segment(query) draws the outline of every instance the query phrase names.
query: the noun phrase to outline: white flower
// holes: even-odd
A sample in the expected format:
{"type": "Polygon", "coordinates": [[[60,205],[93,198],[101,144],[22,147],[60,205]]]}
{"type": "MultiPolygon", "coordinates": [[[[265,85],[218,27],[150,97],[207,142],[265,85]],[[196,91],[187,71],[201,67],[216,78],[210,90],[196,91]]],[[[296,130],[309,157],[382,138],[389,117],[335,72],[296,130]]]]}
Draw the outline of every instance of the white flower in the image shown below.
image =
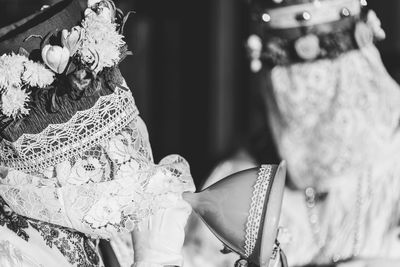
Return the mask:
{"type": "Polygon", "coordinates": [[[22,76],[22,80],[27,84],[28,84],[33,87],[36,87],[43,88],[53,83],[54,79],[54,73],[41,64],[28,60],[30,61],[25,62],[25,70],[22,76]]]}
{"type": "Polygon", "coordinates": [[[68,64],[70,56],[70,52],[69,52],[68,48],[59,46],[57,45],[45,45],[42,50],[42,51],[41,55],[44,62],[49,68],[55,72],[60,74],[64,71],[68,64]]]}
{"type": "Polygon", "coordinates": [[[61,37],[61,41],[64,47],[68,48],[70,55],[74,55],[79,46],[80,43],[83,37],[83,31],[81,27],[77,26],[76,26],[72,28],[70,32],[67,30],[62,30],[61,37]]]}
{"type": "Polygon", "coordinates": [[[1,99],[1,110],[3,114],[14,119],[18,118],[20,116],[29,114],[29,110],[27,107],[27,103],[29,100],[29,95],[24,88],[29,87],[38,87],[43,88],[50,84],[54,81],[54,74],[49,70],[45,68],[42,64],[36,63],[30,60],[26,56],[20,55],[12,54],[8,55],[6,54],[0,57],[0,92],[2,92],[1,99]]]}
{"type": "Polygon", "coordinates": [[[102,179],[104,171],[101,164],[97,158],[90,157],[86,160],[80,158],[72,167],[69,161],[65,161],[61,163],[56,166],[57,180],[63,185],[67,184],[80,185],[87,183],[90,181],[94,182],[98,182],[102,179]]]}
{"type": "MultiPolygon", "coordinates": [[[[85,51],[91,50],[98,54],[99,61],[94,71],[96,74],[102,70],[106,67],[111,67],[115,65],[119,62],[120,56],[120,49],[125,43],[123,40],[123,36],[118,33],[116,29],[116,24],[110,21],[105,20],[100,16],[90,16],[86,17],[82,23],[82,27],[84,30],[84,36],[82,41],[81,46],[78,50],[78,54],[83,58],[85,51]]],[[[84,61],[83,63],[88,63],[84,61]]]]}
{"type": "Polygon", "coordinates": [[[112,10],[109,8],[105,6],[100,6],[97,12],[98,16],[102,18],[107,21],[112,21],[112,20],[114,17],[115,16],[112,10]]]}
{"type": "Polygon", "coordinates": [[[110,198],[103,197],[93,206],[87,214],[84,219],[94,227],[94,228],[103,227],[110,223],[111,224],[119,224],[121,221],[121,216],[120,205],[118,201],[114,198],[110,197],[110,198]]]}
{"type": "Polygon", "coordinates": [[[115,20],[116,12],[116,7],[113,1],[111,0],[104,0],[99,3],[96,12],[97,10],[98,15],[102,17],[106,20],[110,21],[114,21],[115,20]]]}
{"type": "Polygon", "coordinates": [[[104,172],[100,163],[99,160],[92,157],[90,157],[86,160],[80,159],[72,166],[70,174],[68,178],[67,182],[71,184],[78,185],[84,184],[90,181],[96,182],[100,181],[102,177],[104,172]]]}
{"type": "Polygon", "coordinates": [[[130,143],[130,138],[127,134],[123,133],[121,134],[116,136],[110,139],[108,143],[108,153],[110,158],[118,163],[123,163],[127,161],[131,158],[131,156],[135,154],[135,151],[133,147],[130,143]]]}
{"type": "Polygon", "coordinates": [[[0,89],[6,89],[13,86],[17,86],[21,85],[21,76],[24,70],[24,63],[29,60],[26,56],[18,55],[14,54],[9,55],[5,54],[0,57],[0,89]]]}
{"type": "Polygon", "coordinates": [[[22,115],[26,115],[29,114],[29,110],[26,106],[28,101],[29,101],[29,94],[24,90],[19,87],[12,86],[14,87],[8,88],[1,96],[1,105],[2,113],[7,116],[12,118],[15,119],[22,115]]]}

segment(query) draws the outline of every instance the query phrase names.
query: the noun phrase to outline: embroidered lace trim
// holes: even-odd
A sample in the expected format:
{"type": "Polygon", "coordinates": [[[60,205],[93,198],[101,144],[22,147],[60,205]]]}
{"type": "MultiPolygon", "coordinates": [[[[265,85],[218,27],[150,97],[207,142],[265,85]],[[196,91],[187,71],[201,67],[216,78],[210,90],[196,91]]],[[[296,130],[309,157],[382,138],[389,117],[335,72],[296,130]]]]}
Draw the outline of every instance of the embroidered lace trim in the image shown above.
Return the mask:
{"type": "Polygon", "coordinates": [[[134,99],[129,90],[128,92],[118,87],[114,93],[106,96],[102,96],[93,107],[87,110],[77,112],[68,122],[61,124],[50,125],[43,131],[39,134],[24,134],[16,142],[10,142],[3,140],[0,144],[0,159],[3,165],[28,173],[38,173],[50,166],[54,166],[64,161],[81,153],[89,148],[97,145],[122,129],[138,115],[138,111],[134,103],[134,99]],[[100,125],[99,121],[104,122],[100,125]]]}
{"type": "Polygon", "coordinates": [[[245,246],[244,245],[245,253],[246,258],[252,255],[257,240],[258,234],[263,212],[263,208],[266,195],[270,182],[272,167],[269,165],[262,165],[259,172],[257,180],[255,184],[248,218],[246,225],[245,246]]]}

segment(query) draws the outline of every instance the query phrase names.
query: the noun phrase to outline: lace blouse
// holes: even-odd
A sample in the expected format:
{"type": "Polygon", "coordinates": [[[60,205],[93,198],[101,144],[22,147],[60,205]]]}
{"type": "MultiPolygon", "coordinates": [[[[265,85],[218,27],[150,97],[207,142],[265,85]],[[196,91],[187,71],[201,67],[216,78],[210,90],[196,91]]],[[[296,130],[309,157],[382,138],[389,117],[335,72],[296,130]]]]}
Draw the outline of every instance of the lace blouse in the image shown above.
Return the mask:
{"type": "Polygon", "coordinates": [[[130,91],[125,85],[117,87],[114,93],[100,97],[94,106],[87,110],[79,111],[66,123],[50,125],[39,134],[24,134],[13,142],[3,139],[0,144],[0,159],[3,172],[0,181],[0,195],[11,209],[20,215],[82,233],[93,238],[110,238],[118,233],[131,231],[136,227],[140,227],[141,222],[157,210],[174,205],[184,191],[195,191],[187,162],[179,156],[173,155],[166,157],[158,164],[154,164],[146,127],[139,115],[130,91]]]}

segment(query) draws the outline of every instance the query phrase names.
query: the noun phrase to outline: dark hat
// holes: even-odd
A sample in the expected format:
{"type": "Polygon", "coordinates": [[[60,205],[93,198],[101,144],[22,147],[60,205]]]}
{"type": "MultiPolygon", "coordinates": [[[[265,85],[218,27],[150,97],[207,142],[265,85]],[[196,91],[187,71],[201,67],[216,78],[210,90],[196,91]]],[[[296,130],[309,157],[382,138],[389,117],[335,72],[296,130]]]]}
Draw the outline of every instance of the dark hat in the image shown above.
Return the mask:
{"type": "Polygon", "coordinates": [[[11,52],[18,53],[20,46],[30,53],[34,50],[40,49],[41,40],[38,36],[45,37],[50,32],[56,30],[69,29],[78,24],[82,19],[80,3],[76,0],[65,0],[47,8],[44,8],[40,11],[32,15],[10,25],[0,29],[0,55],[11,52]]]}

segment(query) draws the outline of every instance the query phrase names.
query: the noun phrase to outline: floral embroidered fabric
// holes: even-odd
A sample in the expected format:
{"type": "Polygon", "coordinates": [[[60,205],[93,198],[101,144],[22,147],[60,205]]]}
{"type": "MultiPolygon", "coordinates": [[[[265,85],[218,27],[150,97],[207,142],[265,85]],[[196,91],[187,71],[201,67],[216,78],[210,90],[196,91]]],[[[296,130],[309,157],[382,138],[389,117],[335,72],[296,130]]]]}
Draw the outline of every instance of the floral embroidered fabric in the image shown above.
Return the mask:
{"type": "Polygon", "coordinates": [[[8,228],[17,234],[18,236],[27,241],[29,239],[29,235],[26,233],[25,229],[29,227],[28,223],[27,223],[26,219],[12,211],[7,205],[1,197],[0,198],[0,226],[4,226],[8,228]]]}
{"type": "MultiPolygon", "coordinates": [[[[95,242],[84,235],[66,228],[26,218],[17,214],[11,210],[0,196],[0,226],[6,227],[15,233],[25,241],[29,242],[30,238],[28,229],[35,230],[39,232],[45,242],[50,248],[55,247],[63,254],[72,265],[92,267],[98,266],[102,266],[98,253],[94,245],[95,242]]],[[[12,255],[9,255],[10,259],[13,259],[12,255]]]]}

